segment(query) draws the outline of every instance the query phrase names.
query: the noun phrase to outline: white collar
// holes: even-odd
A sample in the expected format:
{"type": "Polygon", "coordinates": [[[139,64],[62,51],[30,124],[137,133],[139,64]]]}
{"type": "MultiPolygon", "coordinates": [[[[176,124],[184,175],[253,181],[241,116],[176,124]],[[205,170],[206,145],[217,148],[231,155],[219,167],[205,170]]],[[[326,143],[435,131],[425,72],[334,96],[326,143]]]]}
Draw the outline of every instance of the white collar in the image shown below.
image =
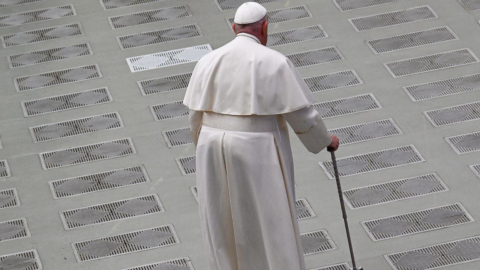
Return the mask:
{"type": "Polygon", "coordinates": [[[243,36],[248,37],[254,39],[257,43],[261,44],[260,40],[255,36],[247,33],[239,33],[235,36],[243,36]]]}

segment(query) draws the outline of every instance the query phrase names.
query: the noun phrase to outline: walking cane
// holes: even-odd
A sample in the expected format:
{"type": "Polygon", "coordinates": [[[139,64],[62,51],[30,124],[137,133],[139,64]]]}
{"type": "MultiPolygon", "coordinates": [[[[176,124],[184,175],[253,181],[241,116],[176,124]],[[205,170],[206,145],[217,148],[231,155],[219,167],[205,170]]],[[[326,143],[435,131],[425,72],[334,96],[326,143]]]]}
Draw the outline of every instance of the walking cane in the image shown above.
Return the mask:
{"type": "Polygon", "coordinates": [[[334,169],[337,186],[343,217],[347,236],[349,247],[353,268],[349,269],[352,270],[363,270],[363,268],[361,267],[357,268],[354,256],[350,234],[348,225],[347,216],[344,204],[343,199],[342,200],[343,195],[340,181],[339,176],[334,149],[333,147],[328,147],[327,149],[331,154],[332,161],[334,169]]]}

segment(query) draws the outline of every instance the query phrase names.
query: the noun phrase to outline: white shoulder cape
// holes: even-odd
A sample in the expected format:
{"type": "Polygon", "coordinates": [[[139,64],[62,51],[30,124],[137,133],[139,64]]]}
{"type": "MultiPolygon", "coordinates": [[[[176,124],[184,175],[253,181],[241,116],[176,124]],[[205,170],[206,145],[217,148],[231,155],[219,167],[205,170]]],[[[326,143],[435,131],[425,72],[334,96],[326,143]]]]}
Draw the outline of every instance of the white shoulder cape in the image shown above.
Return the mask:
{"type": "Polygon", "coordinates": [[[234,40],[207,54],[200,59],[195,67],[182,103],[191,109],[199,111],[211,111],[224,114],[239,115],[263,115],[282,114],[295,111],[314,103],[314,96],[291,61],[281,53],[259,44],[252,38],[245,36],[237,36],[234,40]]]}

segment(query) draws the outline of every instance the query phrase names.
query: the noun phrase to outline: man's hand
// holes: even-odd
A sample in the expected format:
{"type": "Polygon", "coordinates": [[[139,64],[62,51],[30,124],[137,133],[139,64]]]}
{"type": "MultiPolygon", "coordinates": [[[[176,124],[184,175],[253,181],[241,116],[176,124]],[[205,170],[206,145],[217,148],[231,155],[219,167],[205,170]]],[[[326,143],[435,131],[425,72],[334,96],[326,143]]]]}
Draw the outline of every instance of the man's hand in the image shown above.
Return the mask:
{"type": "Polygon", "coordinates": [[[326,147],[329,152],[333,152],[337,150],[339,146],[339,138],[337,136],[333,135],[331,135],[332,141],[330,145],[326,147]]]}

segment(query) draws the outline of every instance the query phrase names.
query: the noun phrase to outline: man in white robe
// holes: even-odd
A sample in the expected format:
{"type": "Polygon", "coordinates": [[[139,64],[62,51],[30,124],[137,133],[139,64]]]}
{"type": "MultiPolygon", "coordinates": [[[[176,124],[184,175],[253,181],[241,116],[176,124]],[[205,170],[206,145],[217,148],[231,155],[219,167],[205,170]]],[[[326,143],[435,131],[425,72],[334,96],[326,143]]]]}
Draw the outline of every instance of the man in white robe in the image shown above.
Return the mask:
{"type": "Polygon", "coordinates": [[[323,122],[312,104],[315,99],[299,73],[289,59],[282,54],[267,47],[267,18],[265,8],[256,2],[246,2],[237,9],[232,27],[236,34],[235,39],[201,58],[194,69],[183,103],[190,108],[190,127],[196,150],[196,175],[202,236],[210,270],[306,270],[296,212],[293,162],[287,122],[310,152],[317,153],[328,146],[338,149],[338,138],[329,135],[323,122]]]}

